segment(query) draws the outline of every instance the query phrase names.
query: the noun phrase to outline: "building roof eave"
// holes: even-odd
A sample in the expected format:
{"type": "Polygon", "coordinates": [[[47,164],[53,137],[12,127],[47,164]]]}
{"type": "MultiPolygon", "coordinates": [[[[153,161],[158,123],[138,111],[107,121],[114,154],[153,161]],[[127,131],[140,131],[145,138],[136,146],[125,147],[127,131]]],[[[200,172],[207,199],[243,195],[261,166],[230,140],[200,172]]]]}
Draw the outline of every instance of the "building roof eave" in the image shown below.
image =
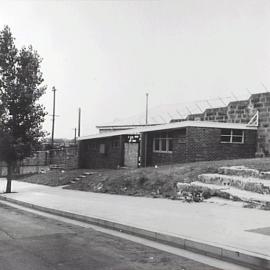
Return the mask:
{"type": "Polygon", "coordinates": [[[219,122],[201,121],[183,121],[181,122],[177,122],[154,126],[149,126],[143,127],[124,130],[109,132],[96,134],[88,136],[79,137],[78,139],[79,141],[93,139],[105,138],[123,135],[135,135],[137,134],[157,131],[171,130],[184,128],[191,127],[214,128],[232,129],[251,130],[257,130],[257,127],[246,126],[248,125],[246,124],[230,123],[219,122]]]}

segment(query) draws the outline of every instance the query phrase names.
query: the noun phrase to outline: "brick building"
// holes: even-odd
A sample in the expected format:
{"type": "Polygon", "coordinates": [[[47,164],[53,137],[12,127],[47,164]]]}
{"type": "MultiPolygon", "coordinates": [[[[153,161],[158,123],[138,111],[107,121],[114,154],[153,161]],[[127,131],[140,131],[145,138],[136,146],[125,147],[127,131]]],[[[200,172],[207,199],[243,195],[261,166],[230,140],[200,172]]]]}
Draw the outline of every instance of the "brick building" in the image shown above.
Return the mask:
{"type": "Polygon", "coordinates": [[[207,160],[216,160],[238,158],[250,158],[255,156],[257,140],[257,127],[253,127],[240,123],[227,123],[203,121],[181,121],[162,125],[110,132],[108,132],[79,138],[79,166],[82,168],[116,168],[120,166],[136,167],[141,166],[152,166],[162,164],[180,163],[207,160]]]}
{"type": "MultiPolygon", "coordinates": [[[[235,101],[230,102],[227,106],[216,108],[212,108],[206,109],[203,113],[197,114],[191,114],[187,116],[184,120],[188,120],[211,121],[219,122],[240,123],[247,124],[253,116],[257,113],[259,121],[258,120],[257,139],[256,152],[264,156],[270,156],[270,92],[252,94],[249,99],[245,100],[235,101]]],[[[184,119],[172,119],[171,122],[181,121],[184,119]]]]}

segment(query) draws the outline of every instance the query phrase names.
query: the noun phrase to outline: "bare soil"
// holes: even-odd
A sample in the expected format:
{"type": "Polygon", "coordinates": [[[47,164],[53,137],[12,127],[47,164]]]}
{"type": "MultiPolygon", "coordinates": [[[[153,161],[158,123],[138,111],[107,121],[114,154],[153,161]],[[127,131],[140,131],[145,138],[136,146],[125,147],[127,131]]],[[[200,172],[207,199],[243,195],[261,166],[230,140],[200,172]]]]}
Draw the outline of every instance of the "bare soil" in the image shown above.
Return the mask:
{"type": "Polygon", "coordinates": [[[54,186],[58,186],[67,185],[63,188],[69,189],[96,192],[137,196],[144,196],[172,198],[176,196],[177,189],[176,186],[177,182],[184,182],[189,183],[197,180],[198,175],[204,173],[217,173],[220,166],[230,166],[243,165],[247,167],[264,171],[270,171],[270,158],[257,158],[255,159],[241,159],[233,160],[211,161],[197,162],[181,164],[166,165],[155,168],[151,167],[134,169],[117,169],[113,170],[109,169],[100,170],[82,169],[66,171],[51,171],[47,173],[21,177],[17,180],[33,183],[54,186]],[[91,175],[87,175],[74,183],[69,183],[75,178],[85,173],[86,172],[91,173],[91,175]]]}

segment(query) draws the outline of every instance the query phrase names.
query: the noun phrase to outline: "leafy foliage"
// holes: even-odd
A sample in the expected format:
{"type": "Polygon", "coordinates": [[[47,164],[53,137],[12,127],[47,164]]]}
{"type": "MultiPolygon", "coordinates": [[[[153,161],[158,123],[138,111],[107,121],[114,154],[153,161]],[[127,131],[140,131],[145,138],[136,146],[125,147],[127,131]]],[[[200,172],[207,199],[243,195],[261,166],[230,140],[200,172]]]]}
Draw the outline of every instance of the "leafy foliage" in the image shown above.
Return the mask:
{"type": "Polygon", "coordinates": [[[36,51],[31,46],[22,48],[18,50],[15,45],[13,35],[7,25],[0,33],[0,160],[5,161],[8,163],[15,162],[22,159],[30,154],[39,144],[45,134],[42,130],[42,124],[46,115],[44,107],[36,101],[45,93],[46,87],[42,86],[43,78],[40,66],[42,60],[36,51]]]}

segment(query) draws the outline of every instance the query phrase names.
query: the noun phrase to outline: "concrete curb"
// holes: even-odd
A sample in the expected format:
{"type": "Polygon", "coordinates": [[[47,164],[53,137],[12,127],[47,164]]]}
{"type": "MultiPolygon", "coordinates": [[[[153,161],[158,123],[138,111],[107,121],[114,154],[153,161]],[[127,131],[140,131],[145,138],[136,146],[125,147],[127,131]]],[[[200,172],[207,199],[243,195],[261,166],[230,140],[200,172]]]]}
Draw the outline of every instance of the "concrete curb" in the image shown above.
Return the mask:
{"type": "Polygon", "coordinates": [[[17,204],[25,207],[68,218],[79,221],[88,223],[110,229],[152,240],[172,246],[191,251],[201,254],[219,259],[236,263],[245,266],[260,270],[270,270],[270,261],[269,257],[246,251],[240,251],[233,248],[229,248],[181,237],[179,236],[168,235],[163,233],[156,232],[131,226],[122,224],[115,222],[98,218],[85,216],[68,212],[40,206],[10,198],[0,195],[0,200],[17,204]]]}

